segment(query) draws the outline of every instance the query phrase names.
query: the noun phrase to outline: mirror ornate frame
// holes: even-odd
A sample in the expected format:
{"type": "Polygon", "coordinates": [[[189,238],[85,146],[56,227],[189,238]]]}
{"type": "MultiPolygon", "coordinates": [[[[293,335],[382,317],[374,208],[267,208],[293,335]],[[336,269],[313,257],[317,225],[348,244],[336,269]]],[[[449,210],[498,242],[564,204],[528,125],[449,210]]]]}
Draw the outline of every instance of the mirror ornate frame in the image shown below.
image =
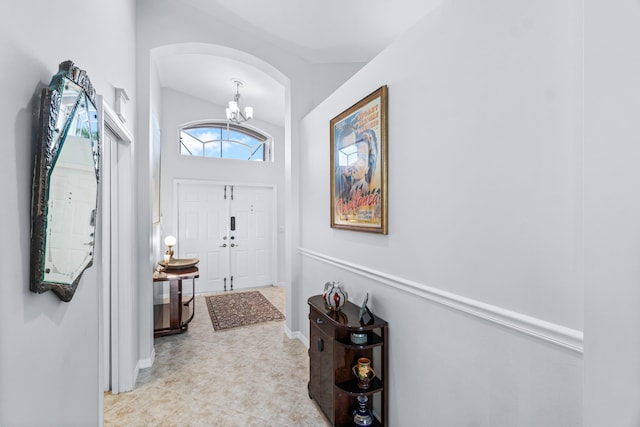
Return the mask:
{"type": "Polygon", "coordinates": [[[42,91],[32,195],[31,262],[31,291],[41,293],[51,290],[63,301],[68,302],[72,299],[83,272],[92,265],[95,242],[97,200],[100,165],[100,139],[98,117],[95,101],[95,91],[86,72],[76,67],[72,61],[66,61],[61,63],[49,86],[42,91]]]}

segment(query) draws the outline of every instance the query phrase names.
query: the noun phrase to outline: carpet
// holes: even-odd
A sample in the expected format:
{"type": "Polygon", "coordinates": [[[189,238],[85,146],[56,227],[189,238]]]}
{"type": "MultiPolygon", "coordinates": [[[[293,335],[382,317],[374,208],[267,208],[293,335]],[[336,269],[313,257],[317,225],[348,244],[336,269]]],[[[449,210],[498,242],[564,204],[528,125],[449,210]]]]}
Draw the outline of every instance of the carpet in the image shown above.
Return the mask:
{"type": "Polygon", "coordinates": [[[214,330],[219,330],[250,325],[258,323],[276,320],[284,320],[284,315],[263,295],[258,291],[250,291],[248,292],[235,292],[209,296],[205,296],[206,302],[213,326],[214,330]]]}

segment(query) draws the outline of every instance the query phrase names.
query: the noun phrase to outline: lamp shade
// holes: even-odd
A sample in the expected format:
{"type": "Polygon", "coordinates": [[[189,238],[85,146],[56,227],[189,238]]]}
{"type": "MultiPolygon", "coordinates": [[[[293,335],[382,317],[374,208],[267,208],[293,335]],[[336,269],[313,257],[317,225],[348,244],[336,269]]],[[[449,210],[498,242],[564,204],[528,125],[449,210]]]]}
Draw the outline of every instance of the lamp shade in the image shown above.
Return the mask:
{"type": "Polygon", "coordinates": [[[167,246],[174,246],[176,243],[176,239],[174,236],[170,235],[166,237],[164,241],[167,246]]]}
{"type": "Polygon", "coordinates": [[[240,80],[236,79],[232,79],[236,88],[236,93],[233,100],[228,102],[228,108],[226,108],[226,117],[228,121],[238,124],[240,124],[252,118],[254,114],[254,111],[252,107],[246,107],[241,109],[240,104],[240,97],[239,88],[244,86],[244,83],[240,80]]]}

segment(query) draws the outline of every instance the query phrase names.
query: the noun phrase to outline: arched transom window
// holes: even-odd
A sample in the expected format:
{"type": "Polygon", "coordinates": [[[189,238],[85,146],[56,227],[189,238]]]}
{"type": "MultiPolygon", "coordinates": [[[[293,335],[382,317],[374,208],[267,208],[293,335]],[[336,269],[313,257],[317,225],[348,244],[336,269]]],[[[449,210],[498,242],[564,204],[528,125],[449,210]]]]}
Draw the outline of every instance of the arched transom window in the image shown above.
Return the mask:
{"type": "Polygon", "coordinates": [[[183,127],[180,131],[180,155],[256,161],[270,161],[270,146],[271,138],[255,130],[241,126],[225,123],[203,123],[183,127]]]}

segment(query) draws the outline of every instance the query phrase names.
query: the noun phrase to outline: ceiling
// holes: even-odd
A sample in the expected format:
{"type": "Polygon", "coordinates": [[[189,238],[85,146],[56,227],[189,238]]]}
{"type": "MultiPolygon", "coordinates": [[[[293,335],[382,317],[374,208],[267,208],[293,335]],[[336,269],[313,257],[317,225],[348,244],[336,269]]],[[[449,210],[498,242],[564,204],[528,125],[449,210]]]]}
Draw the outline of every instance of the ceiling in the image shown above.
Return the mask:
{"type": "Polygon", "coordinates": [[[170,88],[217,105],[225,106],[233,99],[236,92],[235,80],[243,81],[243,85],[240,89],[240,107],[250,106],[254,108],[254,117],[259,120],[269,122],[282,127],[284,122],[285,100],[284,86],[262,71],[243,62],[226,57],[204,54],[187,53],[160,57],[156,58],[156,65],[161,86],[170,88]]]}
{"type": "MultiPolygon", "coordinates": [[[[242,31],[270,42],[312,63],[367,63],[398,36],[416,23],[443,0],[323,0],[177,0],[217,19],[232,23],[242,31]]],[[[246,84],[240,89],[242,106],[251,105],[255,111],[255,118],[282,126],[284,119],[284,88],[272,78],[261,71],[242,62],[220,56],[189,53],[157,58],[156,65],[161,85],[221,105],[226,105],[236,92],[232,79],[240,79],[246,84]]]]}

